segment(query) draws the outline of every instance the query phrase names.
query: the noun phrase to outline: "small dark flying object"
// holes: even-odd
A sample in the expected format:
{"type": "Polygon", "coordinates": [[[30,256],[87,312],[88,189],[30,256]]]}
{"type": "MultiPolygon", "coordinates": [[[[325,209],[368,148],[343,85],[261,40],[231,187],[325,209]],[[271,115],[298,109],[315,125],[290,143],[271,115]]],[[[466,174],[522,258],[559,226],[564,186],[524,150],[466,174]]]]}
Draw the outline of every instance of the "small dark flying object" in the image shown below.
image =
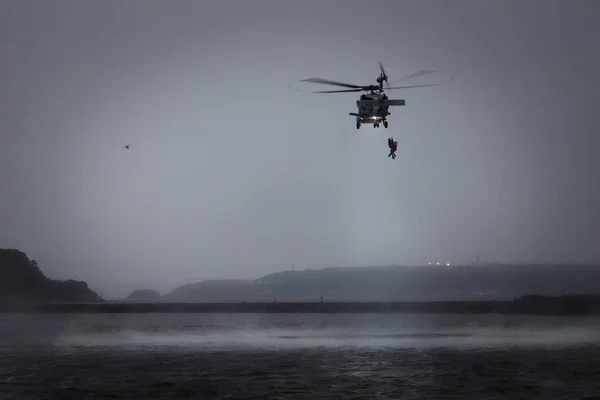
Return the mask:
{"type": "MultiPolygon", "coordinates": [[[[385,90],[391,90],[422,87],[435,86],[440,83],[391,87],[390,84],[415,78],[435,73],[436,71],[427,70],[419,71],[394,81],[388,84],[388,77],[381,62],[378,63],[381,71],[380,75],[377,79],[378,85],[368,85],[364,86],[351,84],[319,78],[310,78],[299,81],[344,87],[350,89],[339,90],[317,91],[310,93],[341,93],[367,91],[370,93],[361,95],[357,102],[358,113],[349,113],[350,116],[356,117],[356,128],[359,129],[362,123],[372,123],[374,128],[379,128],[379,124],[383,122],[384,128],[388,127],[387,116],[392,114],[388,111],[390,106],[404,106],[406,101],[402,99],[390,100],[385,93],[383,83],[385,80],[386,84],[385,90]]],[[[447,81],[451,81],[454,77],[450,77],[447,81]]]]}
{"type": "Polygon", "coordinates": [[[123,148],[128,149],[130,148],[130,145],[128,144],[126,145],[124,145],[123,148]]]}

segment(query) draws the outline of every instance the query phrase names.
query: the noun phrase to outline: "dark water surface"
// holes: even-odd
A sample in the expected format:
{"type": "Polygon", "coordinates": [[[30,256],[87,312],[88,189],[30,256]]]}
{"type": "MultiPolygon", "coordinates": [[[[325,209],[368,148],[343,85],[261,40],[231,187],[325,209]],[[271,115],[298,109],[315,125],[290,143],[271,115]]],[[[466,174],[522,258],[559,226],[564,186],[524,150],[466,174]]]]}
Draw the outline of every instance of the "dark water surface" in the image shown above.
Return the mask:
{"type": "Polygon", "coordinates": [[[578,399],[600,396],[600,319],[484,315],[462,316],[455,315],[247,314],[54,314],[50,315],[0,315],[0,399],[174,399],[178,398],[287,399],[578,399]]]}

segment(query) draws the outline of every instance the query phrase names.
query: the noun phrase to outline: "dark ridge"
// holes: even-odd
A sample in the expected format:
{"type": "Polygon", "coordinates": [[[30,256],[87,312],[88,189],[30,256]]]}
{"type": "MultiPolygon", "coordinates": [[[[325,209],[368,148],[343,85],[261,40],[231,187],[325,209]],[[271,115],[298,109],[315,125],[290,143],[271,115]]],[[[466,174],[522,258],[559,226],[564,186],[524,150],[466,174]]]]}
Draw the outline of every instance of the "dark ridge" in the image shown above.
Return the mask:
{"type": "Polygon", "coordinates": [[[126,301],[131,302],[160,302],[162,298],[161,294],[154,290],[148,289],[141,289],[132,292],[126,299],[126,301]]]}
{"type": "Polygon", "coordinates": [[[0,305],[4,307],[18,306],[19,303],[36,302],[45,302],[49,303],[56,302],[80,303],[98,302],[103,301],[101,297],[89,288],[86,282],[71,280],[53,280],[46,277],[41,271],[35,260],[30,260],[25,253],[15,249],[0,249],[0,305]]]}
{"type": "Polygon", "coordinates": [[[298,271],[286,271],[268,275],[256,280],[231,280],[207,281],[182,285],[162,297],[161,301],[175,303],[241,301],[255,302],[277,300],[284,302],[303,300],[312,301],[322,297],[329,301],[385,301],[478,300],[510,300],[529,293],[551,296],[566,294],[600,295],[600,266],[592,265],[517,265],[487,264],[483,265],[446,265],[331,268],[298,271]]]}
{"type": "Polygon", "coordinates": [[[208,303],[122,303],[52,304],[30,303],[26,304],[0,305],[0,312],[79,313],[436,313],[481,314],[491,313],[504,314],[571,316],[583,316],[600,315],[600,296],[567,295],[556,297],[528,295],[509,301],[446,301],[424,302],[316,302],[208,303]]]}

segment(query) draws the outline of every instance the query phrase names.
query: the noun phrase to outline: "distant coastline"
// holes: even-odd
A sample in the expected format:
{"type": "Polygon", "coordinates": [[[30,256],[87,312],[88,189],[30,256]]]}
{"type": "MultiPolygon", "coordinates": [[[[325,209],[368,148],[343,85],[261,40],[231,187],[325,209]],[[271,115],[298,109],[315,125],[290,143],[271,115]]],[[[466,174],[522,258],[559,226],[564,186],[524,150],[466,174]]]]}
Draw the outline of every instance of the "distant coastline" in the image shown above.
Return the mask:
{"type": "Polygon", "coordinates": [[[366,302],[479,301],[509,301],[524,295],[560,296],[564,294],[579,295],[600,295],[600,265],[576,265],[494,264],[477,265],[431,266],[404,266],[338,267],[308,270],[290,270],[266,275],[254,280],[225,279],[221,280],[207,280],[182,285],[162,295],[147,288],[131,294],[127,299],[132,302],[159,303],[255,302],[273,301],[288,302],[312,302],[323,298],[328,302],[366,302]]]}
{"type": "Polygon", "coordinates": [[[403,302],[278,302],[196,303],[77,303],[25,303],[0,305],[0,312],[5,313],[441,313],[464,314],[502,314],[564,316],[600,316],[600,296],[565,295],[560,297],[540,296],[523,296],[512,301],[457,301],[403,302]]]}
{"type": "Polygon", "coordinates": [[[87,313],[321,313],[455,313],[466,314],[483,313],[537,315],[600,316],[600,265],[530,265],[504,264],[437,266],[338,267],[298,271],[290,270],[266,275],[254,280],[207,280],[181,285],[168,293],[162,294],[149,288],[136,290],[130,294],[125,302],[106,301],[83,281],[50,279],[43,274],[36,261],[18,249],[0,249],[0,312],[87,313]]]}

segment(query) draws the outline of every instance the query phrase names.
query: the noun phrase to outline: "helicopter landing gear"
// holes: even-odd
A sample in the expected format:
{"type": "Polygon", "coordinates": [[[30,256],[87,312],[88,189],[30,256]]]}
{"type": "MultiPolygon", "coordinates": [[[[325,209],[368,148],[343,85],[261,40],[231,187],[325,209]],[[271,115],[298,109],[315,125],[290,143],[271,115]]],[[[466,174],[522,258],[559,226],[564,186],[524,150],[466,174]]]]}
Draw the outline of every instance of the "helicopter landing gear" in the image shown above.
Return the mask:
{"type": "Polygon", "coordinates": [[[386,128],[387,130],[388,126],[388,122],[387,121],[383,121],[384,128],[386,128]]]}
{"type": "Polygon", "coordinates": [[[361,123],[360,122],[356,122],[356,129],[360,129],[361,123]]]}
{"type": "Polygon", "coordinates": [[[376,128],[379,128],[379,124],[377,123],[372,125],[374,126],[372,127],[376,128]]]}

